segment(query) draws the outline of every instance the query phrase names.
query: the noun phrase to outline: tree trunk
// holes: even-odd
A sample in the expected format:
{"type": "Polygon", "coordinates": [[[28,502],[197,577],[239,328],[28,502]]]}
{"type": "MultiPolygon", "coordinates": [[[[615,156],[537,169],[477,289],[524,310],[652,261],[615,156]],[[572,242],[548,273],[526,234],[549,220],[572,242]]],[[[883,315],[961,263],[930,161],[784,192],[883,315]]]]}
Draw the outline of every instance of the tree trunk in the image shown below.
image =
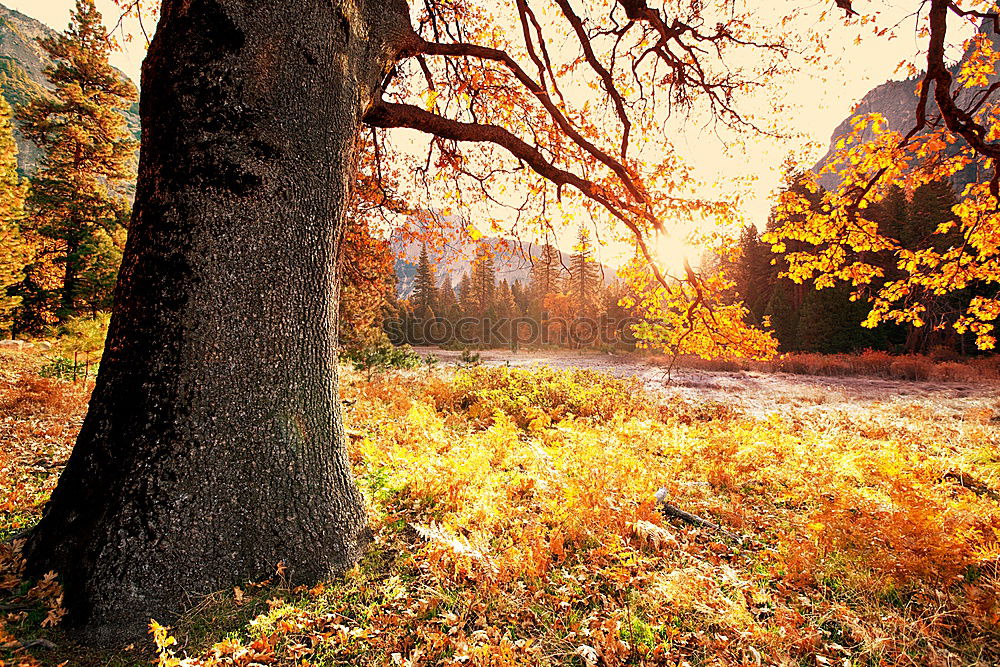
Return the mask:
{"type": "Polygon", "coordinates": [[[307,582],[352,566],[368,539],[363,501],[353,482],[345,452],[336,385],[336,259],[361,119],[410,32],[406,2],[306,0],[278,3],[247,0],[165,0],[156,36],[143,66],[141,154],[134,215],[119,278],[108,342],[90,408],[75,448],[42,519],[25,546],[30,574],[58,571],[64,586],[68,619],[93,643],[114,643],[142,636],[151,617],[166,623],[196,595],[270,577],[282,561],[292,582],[307,582]]]}
{"type": "Polygon", "coordinates": [[[65,322],[72,318],[75,313],[74,303],[78,288],[79,250],[80,243],[75,238],[71,238],[67,243],[66,255],[64,269],[63,282],[60,292],[60,301],[58,311],[58,318],[61,323],[65,322]]]}

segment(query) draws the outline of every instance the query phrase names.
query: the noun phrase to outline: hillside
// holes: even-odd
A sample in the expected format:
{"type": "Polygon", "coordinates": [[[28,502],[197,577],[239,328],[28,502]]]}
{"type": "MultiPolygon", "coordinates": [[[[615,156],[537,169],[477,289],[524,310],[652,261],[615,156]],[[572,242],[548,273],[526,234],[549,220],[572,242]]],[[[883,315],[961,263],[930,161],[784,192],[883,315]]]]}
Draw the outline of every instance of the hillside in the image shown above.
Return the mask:
{"type": "MultiPolygon", "coordinates": [[[[914,125],[918,88],[923,72],[917,76],[897,81],[889,81],[874,88],[865,95],[855,108],[852,114],[837,126],[831,136],[829,150],[814,168],[818,172],[830,159],[837,141],[851,131],[851,120],[856,116],[873,113],[879,113],[886,119],[889,130],[907,133],[914,125]]],[[[977,176],[971,168],[956,174],[954,186],[959,191],[977,176]]],[[[979,28],[981,32],[990,35],[994,49],[1000,50],[1000,36],[985,24],[979,28]]],[[[828,189],[835,187],[838,181],[837,176],[832,174],[825,174],[819,179],[822,186],[828,189]]],[[[968,52],[950,69],[956,74],[960,66],[969,56],[968,52]]],[[[965,89],[963,97],[977,93],[984,88],[965,89]]],[[[1000,80],[1000,75],[996,73],[989,77],[988,86],[1000,80]]],[[[957,152],[959,144],[953,144],[945,150],[957,152]]],[[[872,138],[870,130],[863,135],[864,140],[872,138]]],[[[930,105],[932,113],[933,101],[930,105]]]]}
{"type": "MultiPolygon", "coordinates": [[[[37,40],[41,38],[55,35],[56,31],[34,19],[0,4],[0,87],[4,96],[12,106],[17,107],[44,93],[49,87],[44,71],[52,62],[37,40]]],[[[22,173],[30,173],[36,166],[40,157],[39,150],[16,131],[15,136],[19,149],[19,168],[22,173]]],[[[135,103],[130,109],[124,112],[131,130],[135,136],[139,136],[139,124],[138,107],[135,103]]],[[[125,74],[121,73],[122,78],[127,78],[125,74]]]]}

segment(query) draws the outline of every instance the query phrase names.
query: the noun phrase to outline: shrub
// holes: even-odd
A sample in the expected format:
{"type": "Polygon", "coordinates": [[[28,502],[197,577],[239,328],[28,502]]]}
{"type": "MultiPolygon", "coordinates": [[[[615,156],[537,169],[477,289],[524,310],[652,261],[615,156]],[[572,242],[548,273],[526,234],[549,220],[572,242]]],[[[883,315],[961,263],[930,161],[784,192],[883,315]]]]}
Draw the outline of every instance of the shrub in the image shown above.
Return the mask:
{"type": "Polygon", "coordinates": [[[972,366],[965,364],[949,361],[935,364],[931,371],[931,379],[938,381],[967,382],[976,380],[978,376],[976,369],[972,366]]]}
{"type": "Polygon", "coordinates": [[[894,359],[891,355],[886,352],[867,349],[855,358],[859,372],[880,377],[890,377],[892,364],[894,359]]]}
{"type": "Polygon", "coordinates": [[[386,341],[380,341],[372,345],[342,352],[341,358],[351,363],[355,370],[366,372],[369,382],[375,372],[383,372],[389,369],[410,369],[418,367],[422,362],[420,356],[408,346],[397,347],[386,341]]]}
{"type": "MultiPolygon", "coordinates": [[[[61,355],[84,369],[85,374],[89,374],[89,367],[100,360],[102,354],[110,320],[110,313],[104,312],[99,312],[91,317],[80,317],[74,318],[54,328],[53,333],[59,338],[55,348],[61,355]]],[[[77,377],[74,371],[73,378],[77,377]]]]}
{"type": "Polygon", "coordinates": [[[86,378],[91,375],[96,375],[98,364],[93,364],[76,361],[68,357],[58,355],[53,357],[48,357],[48,361],[40,367],[39,374],[43,377],[61,380],[70,380],[75,381],[80,377],[86,378]]]}
{"type": "Polygon", "coordinates": [[[935,362],[954,362],[959,360],[960,356],[952,347],[941,345],[937,345],[930,348],[928,355],[931,360],[935,362]]]}
{"type": "Polygon", "coordinates": [[[70,411],[86,400],[84,395],[74,391],[67,385],[54,379],[29,375],[24,375],[14,382],[0,400],[0,413],[21,416],[30,416],[49,413],[62,413],[70,411]]]}
{"type": "Polygon", "coordinates": [[[975,370],[974,376],[978,378],[1000,378],[1000,355],[992,355],[992,356],[976,358],[969,361],[969,365],[975,370]]]}
{"type": "Polygon", "coordinates": [[[526,369],[475,367],[461,370],[455,376],[452,391],[438,396],[438,408],[468,410],[478,416],[489,416],[498,409],[511,417],[517,425],[523,428],[557,422],[569,416],[610,420],[617,416],[624,417],[635,416],[646,411],[653,402],[643,389],[640,381],[633,377],[626,379],[587,369],[575,369],[559,371],[546,367],[526,369]]]}
{"type": "Polygon", "coordinates": [[[478,366],[481,362],[481,355],[477,352],[472,352],[469,347],[464,347],[459,362],[459,366],[478,366]]]}
{"type": "Polygon", "coordinates": [[[893,379],[897,379],[915,381],[926,381],[930,379],[932,370],[934,365],[927,357],[915,356],[900,357],[894,360],[890,368],[890,375],[893,379]]]}

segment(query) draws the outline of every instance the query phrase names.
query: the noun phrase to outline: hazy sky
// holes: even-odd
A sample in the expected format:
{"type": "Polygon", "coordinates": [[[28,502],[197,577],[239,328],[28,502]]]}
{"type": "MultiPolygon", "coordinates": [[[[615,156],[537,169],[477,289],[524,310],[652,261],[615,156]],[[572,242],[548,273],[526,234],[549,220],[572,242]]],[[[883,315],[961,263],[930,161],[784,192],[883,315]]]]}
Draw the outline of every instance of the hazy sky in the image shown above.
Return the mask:
{"type": "MultiPolygon", "coordinates": [[[[806,20],[828,37],[828,52],[836,65],[825,71],[803,71],[790,80],[783,80],[773,95],[795,106],[784,118],[787,128],[800,136],[793,141],[761,138],[742,146],[724,145],[711,130],[692,125],[683,129],[673,140],[677,149],[686,155],[704,181],[712,181],[751,176],[757,179],[745,192],[744,210],[748,220],[760,225],[767,219],[772,194],[779,185],[781,162],[789,152],[804,150],[812,144],[810,159],[819,157],[826,151],[833,128],[850,113],[853,106],[873,87],[891,78],[901,78],[894,73],[901,60],[914,59],[921,44],[913,30],[914,19],[907,16],[916,3],[911,1],[855,2],[861,12],[879,13],[878,26],[900,25],[898,38],[890,40],[871,37],[871,26],[845,25],[841,13],[825,0],[804,1],[806,20]],[[860,44],[854,44],[860,34],[860,44]]],[[[0,0],[4,4],[60,30],[67,26],[74,0],[0,0]]],[[[124,30],[135,37],[122,51],[112,55],[112,62],[137,82],[145,43],[136,21],[125,23],[124,30]]],[[[117,23],[120,12],[111,0],[96,0],[109,29],[117,23]]],[[[755,3],[761,21],[776,20],[786,7],[784,1],[776,7],[767,3],[755,3]]],[[[969,33],[955,32],[956,43],[969,33]]]]}
{"type": "MultiPolygon", "coordinates": [[[[75,4],[75,0],[0,0],[2,4],[33,18],[59,31],[63,30],[68,26],[70,13],[75,4]]],[[[112,53],[111,63],[127,74],[138,83],[141,63],[144,55],[145,42],[136,22],[133,20],[125,22],[126,31],[136,34],[132,42],[124,45],[126,47],[124,51],[112,53]]],[[[104,19],[109,30],[115,26],[121,13],[112,0],[96,0],[96,4],[104,19]]],[[[150,30],[155,26],[146,26],[150,30]]]]}

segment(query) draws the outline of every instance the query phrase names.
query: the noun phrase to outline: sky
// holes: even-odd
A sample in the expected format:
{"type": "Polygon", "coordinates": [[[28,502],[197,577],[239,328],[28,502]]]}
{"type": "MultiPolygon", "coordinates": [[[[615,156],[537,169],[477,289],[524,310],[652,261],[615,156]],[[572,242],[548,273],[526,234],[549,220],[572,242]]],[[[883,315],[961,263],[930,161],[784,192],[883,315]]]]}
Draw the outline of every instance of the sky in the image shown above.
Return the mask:
{"type": "MultiPolygon", "coordinates": [[[[45,24],[54,29],[61,31],[68,26],[71,11],[75,4],[75,0],[0,0],[3,5],[20,12],[45,24]]],[[[120,29],[117,34],[133,34],[132,42],[123,45],[125,49],[112,53],[110,60],[112,64],[127,74],[133,81],[138,82],[140,69],[145,49],[145,41],[136,21],[132,19],[123,21],[124,33],[120,29]]],[[[110,0],[96,0],[97,9],[103,14],[105,24],[110,32],[116,25],[121,14],[117,6],[110,0]]],[[[147,26],[148,31],[153,26],[147,26]]]]}
{"type": "MultiPolygon", "coordinates": [[[[899,0],[855,2],[856,8],[870,16],[877,16],[876,24],[882,27],[897,25],[898,38],[890,39],[871,37],[872,28],[854,23],[845,24],[842,13],[824,0],[803,0],[802,16],[826,36],[829,68],[824,71],[808,69],[782,81],[780,90],[773,93],[792,106],[791,112],[782,115],[785,128],[794,137],[777,139],[760,138],[738,145],[721,140],[711,129],[693,123],[679,130],[672,140],[676,148],[690,161],[701,180],[709,182],[751,178],[752,182],[742,187],[743,211],[746,220],[760,227],[766,222],[773,198],[780,184],[782,162],[789,153],[804,154],[808,160],[816,160],[826,152],[833,129],[851,113],[853,106],[873,87],[892,78],[903,78],[896,70],[901,60],[917,60],[921,40],[914,34],[914,18],[908,14],[916,3],[899,0]]],[[[0,0],[8,6],[60,30],[66,28],[74,0],[0,0]]],[[[137,82],[146,41],[133,18],[124,22],[117,34],[132,34],[133,38],[111,57],[112,63],[137,82]]],[[[784,3],[754,3],[761,21],[776,20],[788,6],[784,3]]],[[[119,20],[120,12],[112,0],[95,0],[110,31],[119,20]]],[[[969,35],[969,30],[954,33],[956,42],[969,35]]],[[[608,254],[609,263],[618,263],[608,254]]],[[[152,34],[153,25],[145,28],[152,34]]],[[[765,115],[768,109],[757,109],[765,115]]]]}

